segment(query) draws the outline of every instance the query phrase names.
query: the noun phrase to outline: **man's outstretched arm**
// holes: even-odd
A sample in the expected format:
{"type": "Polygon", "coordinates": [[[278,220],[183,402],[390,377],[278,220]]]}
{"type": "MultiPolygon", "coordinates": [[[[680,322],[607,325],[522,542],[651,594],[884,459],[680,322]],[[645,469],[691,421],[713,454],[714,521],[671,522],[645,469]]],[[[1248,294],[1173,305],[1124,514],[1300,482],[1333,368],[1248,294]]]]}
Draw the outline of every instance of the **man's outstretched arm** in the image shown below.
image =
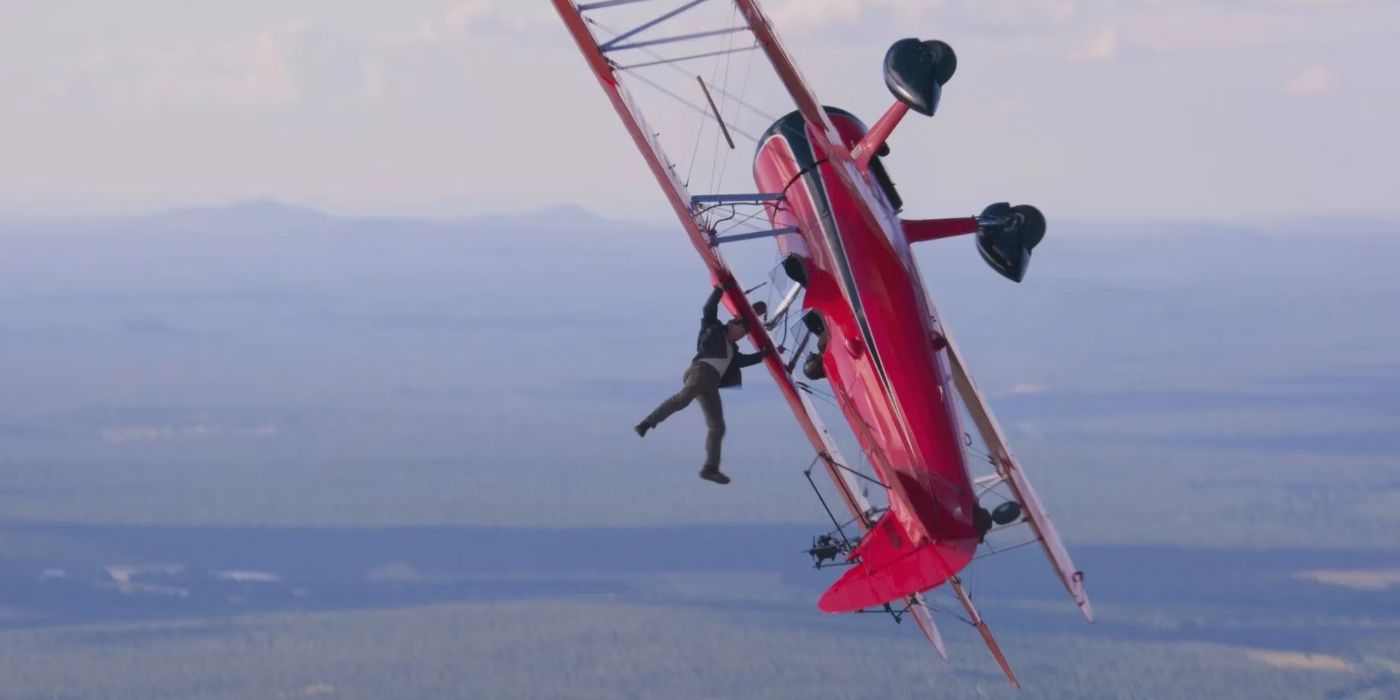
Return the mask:
{"type": "Polygon", "coordinates": [[[707,300],[702,311],[702,319],[705,321],[718,321],[718,305],[724,293],[724,287],[716,285],[707,300]]]}
{"type": "Polygon", "coordinates": [[[753,353],[749,354],[741,353],[736,354],[734,361],[737,366],[742,368],[754,365],[762,362],[765,357],[772,353],[767,348],[757,353],[753,353]]]}

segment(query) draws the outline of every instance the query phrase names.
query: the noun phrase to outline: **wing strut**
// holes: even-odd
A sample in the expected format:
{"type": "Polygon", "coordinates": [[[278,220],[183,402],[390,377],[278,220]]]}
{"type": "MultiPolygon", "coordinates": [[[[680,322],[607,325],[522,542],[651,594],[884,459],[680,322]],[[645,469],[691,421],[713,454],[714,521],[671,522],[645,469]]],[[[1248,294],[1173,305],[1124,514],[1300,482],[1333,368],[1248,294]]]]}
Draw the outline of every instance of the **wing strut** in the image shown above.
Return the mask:
{"type": "Polygon", "coordinates": [[[959,576],[954,576],[949,578],[949,584],[969,615],[970,622],[978,631],[998,664],[1012,685],[1019,689],[1020,684],[999,646],[982,617],[973,604],[971,597],[963,586],[959,576]]]}
{"type": "MultiPolygon", "coordinates": [[[[599,50],[604,53],[617,49],[621,42],[676,16],[705,2],[705,0],[690,0],[690,2],[663,14],[617,36],[606,42],[599,45],[599,50]]],[[[580,11],[585,11],[585,8],[580,8],[580,11]]]]}
{"type": "Polygon", "coordinates": [[[916,623],[939,655],[946,662],[950,660],[942,637],[933,620],[931,612],[926,603],[922,594],[912,596],[908,599],[910,611],[913,615],[916,623]]]}
{"type": "Polygon", "coordinates": [[[719,109],[716,105],[704,80],[703,77],[696,75],[697,80],[716,120],[730,149],[734,150],[736,146],[724,121],[719,109]]]}
{"type": "Polygon", "coordinates": [[[774,229],[738,234],[733,234],[721,236],[712,236],[710,240],[710,245],[714,246],[726,243],[791,234],[798,232],[799,228],[790,226],[774,229]]]}

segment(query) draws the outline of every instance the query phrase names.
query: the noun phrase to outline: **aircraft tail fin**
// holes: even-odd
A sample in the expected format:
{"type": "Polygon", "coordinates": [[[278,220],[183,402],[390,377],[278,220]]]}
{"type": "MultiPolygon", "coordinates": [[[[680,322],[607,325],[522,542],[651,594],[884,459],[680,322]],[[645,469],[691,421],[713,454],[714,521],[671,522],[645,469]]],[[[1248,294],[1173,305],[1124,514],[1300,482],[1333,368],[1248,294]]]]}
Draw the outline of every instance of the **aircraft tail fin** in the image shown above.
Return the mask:
{"type": "Polygon", "coordinates": [[[851,560],[857,562],[823,594],[817,605],[822,611],[832,613],[851,612],[900,600],[940,585],[962,568],[970,557],[970,552],[961,547],[945,547],[935,543],[916,544],[889,510],[875,524],[851,553],[851,560]]]}

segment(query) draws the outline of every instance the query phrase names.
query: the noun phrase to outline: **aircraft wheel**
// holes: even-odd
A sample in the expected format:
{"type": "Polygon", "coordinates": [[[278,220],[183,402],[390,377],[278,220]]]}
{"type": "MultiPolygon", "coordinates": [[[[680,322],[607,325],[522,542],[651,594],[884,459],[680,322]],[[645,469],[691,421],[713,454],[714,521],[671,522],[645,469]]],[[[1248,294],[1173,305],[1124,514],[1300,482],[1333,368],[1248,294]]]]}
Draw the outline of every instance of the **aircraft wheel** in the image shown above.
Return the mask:
{"type": "Polygon", "coordinates": [[[1046,219],[1036,207],[1029,205],[1018,205],[1011,208],[1011,212],[1013,219],[1012,227],[1022,233],[1025,247],[1029,250],[1034,248],[1043,238],[1047,229],[1046,219]]]}
{"type": "Polygon", "coordinates": [[[810,380],[815,381],[823,379],[826,377],[822,360],[820,355],[816,353],[810,353],[803,363],[803,371],[805,376],[810,380]]]}
{"type": "Polygon", "coordinates": [[[886,53],[884,64],[885,83],[895,97],[915,111],[928,116],[933,116],[940,100],[942,87],[953,75],[957,66],[957,58],[951,46],[945,42],[936,40],[922,41],[912,37],[896,41],[886,53]]]}
{"type": "Polygon", "coordinates": [[[991,516],[992,521],[999,525],[1007,525],[1016,521],[1021,517],[1022,511],[1020,504],[1014,501],[1006,501],[998,506],[992,511],[991,516]]]}
{"type": "Polygon", "coordinates": [[[957,70],[957,56],[950,44],[940,40],[927,40],[922,43],[929,51],[932,57],[934,65],[934,78],[938,84],[942,85],[947,83],[957,70]]]}

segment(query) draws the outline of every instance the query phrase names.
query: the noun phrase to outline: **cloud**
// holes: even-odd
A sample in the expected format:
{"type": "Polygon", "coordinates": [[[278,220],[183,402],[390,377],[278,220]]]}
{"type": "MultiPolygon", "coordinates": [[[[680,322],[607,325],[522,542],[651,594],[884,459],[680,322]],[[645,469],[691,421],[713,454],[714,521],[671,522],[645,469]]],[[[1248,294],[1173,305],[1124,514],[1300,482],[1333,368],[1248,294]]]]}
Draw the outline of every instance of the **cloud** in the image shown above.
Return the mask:
{"type": "Polygon", "coordinates": [[[1111,60],[1117,56],[1119,47],[1119,34],[1115,27],[1104,27],[1095,33],[1081,44],[1075,47],[1070,53],[1070,58],[1078,60],[1097,61],[1106,61],[1111,60]]]}
{"type": "Polygon", "coordinates": [[[293,103],[302,96],[302,90],[289,63],[289,58],[306,34],[308,26],[305,22],[291,21],[272,26],[248,36],[204,44],[185,43],[161,47],[148,47],[120,52],[104,51],[83,57],[53,80],[50,98],[82,97],[95,102],[128,106],[159,105],[209,106],[257,109],[277,108],[293,103]]]}
{"type": "Polygon", "coordinates": [[[355,33],[338,32],[332,22],[286,19],[249,33],[197,42],[184,40],[96,50],[75,56],[67,65],[56,66],[41,90],[29,90],[29,98],[50,103],[79,100],[95,105],[131,108],[204,108],[275,112],[303,105],[320,106],[398,98],[409,92],[430,94],[444,85],[462,83],[462,71],[482,68],[465,64],[464,57],[485,38],[552,40],[558,19],[553,10],[543,3],[527,8],[506,0],[463,0],[430,15],[405,15],[400,22],[355,33]]]}
{"type": "Polygon", "coordinates": [[[417,39],[427,43],[436,43],[455,40],[487,32],[497,33],[503,31],[516,33],[534,30],[546,25],[558,23],[557,12],[540,2],[527,6],[516,1],[498,0],[464,0],[451,6],[441,13],[419,21],[413,33],[417,39]]]}
{"type": "Polygon", "coordinates": [[[1313,65],[1304,68],[1286,82],[1283,89],[1286,94],[1294,96],[1307,96],[1320,94],[1330,91],[1335,83],[1335,76],[1328,68],[1318,65],[1313,65]]]}
{"type": "Polygon", "coordinates": [[[1065,24],[1080,15],[1080,3],[1073,0],[1025,0],[1013,4],[984,2],[980,0],[787,0],[767,3],[767,11],[780,32],[787,30],[836,29],[849,31],[858,23],[876,24],[926,38],[936,36],[938,26],[960,26],[986,31],[998,31],[1065,24]]]}
{"type": "Polygon", "coordinates": [[[302,92],[287,59],[305,34],[308,25],[300,21],[291,21],[262,30],[251,36],[205,46],[185,46],[133,56],[129,65],[113,65],[117,72],[129,70],[124,82],[119,74],[113,87],[120,89],[125,86],[127,95],[158,101],[193,103],[211,103],[221,106],[252,108],[274,108],[293,103],[301,97],[302,92]]]}
{"type": "Polygon", "coordinates": [[[810,28],[819,28],[848,23],[858,20],[862,12],[862,4],[845,0],[789,0],[774,5],[768,13],[780,32],[789,27],[796,30],[810,28]]]}

